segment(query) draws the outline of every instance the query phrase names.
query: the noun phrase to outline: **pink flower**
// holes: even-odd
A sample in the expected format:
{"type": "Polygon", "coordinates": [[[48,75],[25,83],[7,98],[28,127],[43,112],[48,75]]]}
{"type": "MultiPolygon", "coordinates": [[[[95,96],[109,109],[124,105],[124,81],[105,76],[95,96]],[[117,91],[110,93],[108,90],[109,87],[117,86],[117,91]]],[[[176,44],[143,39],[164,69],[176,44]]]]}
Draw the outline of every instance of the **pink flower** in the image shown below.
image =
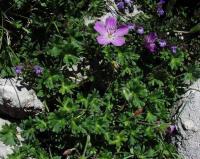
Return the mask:
{"type": "Polygon", "coordinates": [[[117,27],[117,19],[113,17],[108,17],[105,22],[105,23],[98,21],[95,24],[94,29],[100,34],[97,38],[98,43],[102,45],[105,45],[112,44],[116,46],[121,46],[125,44],[125,40],[124,35],[127,35],[129,30],[128,27],[129,26],[125,26],[117,27]]]}

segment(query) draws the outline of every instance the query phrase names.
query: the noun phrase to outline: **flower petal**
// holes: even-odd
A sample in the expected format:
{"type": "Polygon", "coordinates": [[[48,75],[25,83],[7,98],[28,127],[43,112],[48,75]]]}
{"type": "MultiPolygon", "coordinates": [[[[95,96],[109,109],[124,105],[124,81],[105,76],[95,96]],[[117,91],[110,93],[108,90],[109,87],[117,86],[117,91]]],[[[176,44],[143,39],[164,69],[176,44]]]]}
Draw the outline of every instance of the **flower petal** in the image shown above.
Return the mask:
{"type": "Polygon", "coordinates": [[[144,38],[146,43],[155,43],[155,42],[157,39],[157,34],[152,32],[153,33],[149,33],[149,34],[144,37],[146,38],[144,38]]]}
{"type": "Polygon", "coordinates": [[[121,27],[120,27],[116,30],[115,35],[118,36],[122,36],[127,35],[129,30],[128,26],[123,26],[121,27]]]}
{"type": "Polygon", "coordinates": [[[103,35],[107,33],[106,29],[103,23],[99,21],[98,20],[95,24],[94,29],[99,33],[103,35]]]}
{"type": "Polygon", "coordinates": [[[150,53],[154,53],[155,52],[157,48],[156,49],[156,44],[154,43],[146,43],[146,45],[145,46],[150,53]]]}
{"type": "Polygon", "coordinates": [[[117,19],[114,17],[108,17],[106,20],[105,25],[106,23],[106,29],[111,30],[112,30],[116,29],[117,25],[117,19]]]}
{"type": "Polygon", "coordinates": [[[106,45],[110,43],[111,41],[107,38],[106,37],[106,36],[101,35],[97,37],[97,39],[98,43],[102,45],[106,45]]]}
{"type": "Polygon", "coordinates": [[[125,6],[124,7],[124,2],[119,2],[118,4],[117,2],[117,7],[119,10],[123,10],[125,6]]]}
{"type": "Polygon", "coordinates": [[[117,37],[111,41],[112,44],[116,46],[121,46],[125,44],[125,38],[123,37],[117,37]]]}
{"type": "Polygon", "coordinates": [[[144,34],[144,28],[142,27],[138,27],[137,32],[137,33],[141,35],[144,34]]]}

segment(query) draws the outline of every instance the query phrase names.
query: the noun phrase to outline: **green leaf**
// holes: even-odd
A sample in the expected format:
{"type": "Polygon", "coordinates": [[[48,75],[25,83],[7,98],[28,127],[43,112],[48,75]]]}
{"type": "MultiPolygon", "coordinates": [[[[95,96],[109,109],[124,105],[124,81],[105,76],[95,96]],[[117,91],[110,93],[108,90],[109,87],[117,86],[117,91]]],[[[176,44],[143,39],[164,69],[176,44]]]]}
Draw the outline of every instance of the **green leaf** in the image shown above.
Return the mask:
{"type": "Polygon", "coordinates": [[[2,127],[2,129],[0,133],[0,137],[1,141],[2,141],[7,145],[14,145],[18,142],[17,138],[16,134],[17,136],[17,131],[15,125],[13,124],[10,125],[6,124],[2,127]]]}
{"type": "Polygon", "coordinates": [[[68,54],[67,53],[64,57],[63,62],[68,66],[70,66],[78,63],[79,59],[78,57],[68,54]]]}
{"type": "Polygon", "coordinates": [[[57,132],[59,132],[63,129],[65,128],[66,122],[64,119],[60,119],[60,120],[55,121],[53,128],[53,132],[59,133],[57,132]]]}
{"type": "Polygon", "coordinates": [[[148,112],[146,118],[147,121],[151,123],[151,122],[155,122],[157,119],[157,117],[150,112],[148,112]]]}
{"type": "Polygon", "coordinates": [[[145,133],[149,138],[150,136],[150,138],[154,136],[154,129],[153,131],[152,127],[147,127],[145,131],[145,133]]]}
{"type": "Polygon", "coordinates": [[[55,46],[50,50],[49,50],[48,54],[49,54],[54,57],[58,57],[62,52],[63,51],[59,48],[55,46]]]}
{"type": "Polygon", "coordinates": [[[37,123],[36,128],[40,130],[42,132],[44,132],[46,130],[47,126],[46,122],[45,121],[38,118],[37,119],[37,123]]]}
{"type": "Polygon", "coordinates": [[[190,33],[196,33],[200,32],[200,23],[196,25],[190,29],[190,33]]]}
{"type": "Polygon", "coordinates": [[[170,66],[172,70],[177,70],[182,64],[182,59],[180,58],[172,58],[170,62],[170,66]]]}
{"type": "Polygon", "coordinates": [[[61,88],[60,88],[59,92],[63,95],[68,93],[72,94],[72,90],[77,87],[77,85],[71,82],[62,82],[61,88]]]}
{"type": "Polygon", "coordinates": [[[58,81],[62,79],[61,78],[59,75],[50,75],[46,80],[45,82],[44,80],[44,84],[46,84],[46,88],[52,89],[56,87],[57,85],[58,87],[58,81]]]}

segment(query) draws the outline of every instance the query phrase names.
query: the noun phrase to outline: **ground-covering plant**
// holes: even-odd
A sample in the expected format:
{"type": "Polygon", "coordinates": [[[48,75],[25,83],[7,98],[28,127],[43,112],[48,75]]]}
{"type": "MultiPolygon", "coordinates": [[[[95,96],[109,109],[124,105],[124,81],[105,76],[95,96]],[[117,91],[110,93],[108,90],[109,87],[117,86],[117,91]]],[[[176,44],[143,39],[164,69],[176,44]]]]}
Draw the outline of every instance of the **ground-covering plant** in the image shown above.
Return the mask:
{"type": "Polygon", "coordinates": [[[1,11],[0,44],[1,55],[0,60],[1,77],[13,77],[22,78],[32,88],[36,91],[38,96],[45,104],[46,112],[35,117],[31,117],[10,126],[6,125],[0,135],[3,141],[7,144],[15,145],[19,143],[16,137],[16,124],[22,128],[23,146],[16,148],[14,154],[10,155],[10,159],[20,159],[31,157],[41,159],[52,158],[50,159],[67,158],[74,159],[78,158],[85,159],[115,159],[178,158],[175,147],[169,141],[173,128],[172,111],[175,103],[183,92],[187,82],[196,78],[199,72],[199,3],[194,1],[191,7],[186,1],[165,0],[157,1],[152,0],[116,1],[120,14],[116,17],[108,17],[105,22],[98,20],[94,23],[85,26],[85,17],[100,17],[107,11],[106,2],[99,0],[0,0],[1,11]],[[124,13],[123,9],[130,8],[129,3],[133,3],[141,6],[142,13],[125,21],[123,17],[124,13]]]}

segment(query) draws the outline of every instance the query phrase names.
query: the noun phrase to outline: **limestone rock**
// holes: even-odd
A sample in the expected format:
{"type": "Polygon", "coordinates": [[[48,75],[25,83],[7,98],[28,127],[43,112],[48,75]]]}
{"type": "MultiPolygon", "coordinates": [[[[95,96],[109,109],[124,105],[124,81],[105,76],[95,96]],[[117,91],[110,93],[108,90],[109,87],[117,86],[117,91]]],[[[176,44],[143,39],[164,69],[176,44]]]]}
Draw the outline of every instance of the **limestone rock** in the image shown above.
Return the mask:
{"type": "Polygon", "coordinates": [[[183,158],[186,159],[200,159],[200,79],[194,83],[188,90],[181,101],[181,106],[179,111],[177,115],[176,114],[177,121],[177,125],[178,133],[179,133],[176,137],[175,142],[177,146],[179,153],[182,154],[183,158]]]}
{"type": "Polygon", "coordinates": [[[17,80],[13,78],[11,79],[0,79],[0,112],[13,118],[16,118],[21,119],[28,116],[29,115],[34,115],[44,111],[44,106],[40,100],[37,97],[35,93],[32,89],[28,90],[25,85],[23,85],[21,80],[17,80]]]}

